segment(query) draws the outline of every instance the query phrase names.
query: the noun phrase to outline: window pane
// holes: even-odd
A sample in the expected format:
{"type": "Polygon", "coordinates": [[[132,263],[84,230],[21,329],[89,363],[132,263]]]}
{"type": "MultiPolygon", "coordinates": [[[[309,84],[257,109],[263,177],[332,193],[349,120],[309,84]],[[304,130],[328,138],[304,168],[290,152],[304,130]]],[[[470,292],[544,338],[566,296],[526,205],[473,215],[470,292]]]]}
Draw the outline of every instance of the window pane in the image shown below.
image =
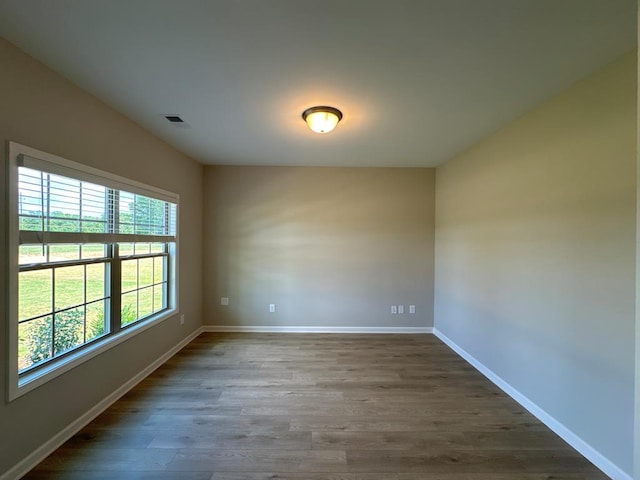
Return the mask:
{"type": "Polygon", "coordinates": [[[49,246],[49,261],[51,262],[77,260],[80,258],[80,245],[76,244],[64,244],[58,245],[54,244],[49,246]]]}
{"type": "Polygon", "coordinates": [[[80,181],[57,175],[49,174],[45,191],[48,195],[49,200],[48,211],[49,220],[48,222],[50,231],[66,232],[72,232],[79,231],[80,203],[80,181]]]}
{"type": "Polygon", "coordinates": [[[108,331],[106,320],[106,301],[99,301],[87,305],[86,310],[86,341],[90,341],[103,335],[108,331]]]}
{"type": "Polygon", "coordinates": [[[107,188],[90,183],[82,182],[82,203],[81,207],[82,211],[82,232],[96,232],[103,233],[107,231],[106,214],[106,208],[107,188]]]}
{"type": "Polygon", "coordinates": [[[19,293],[18,316],[20,320],[35,317],[53,312],[52,269],[29,271],[19,273],[19,293]]]}
{"type": "Polygon", "coordinates": [[[52,356],[52,316],[46,316],[23,323],[19,325],[19,370],[23,370],[28,367],[36,363],[49,358],[52,356]]]}
{"type": "Polygon", "coordinates": [[[149,288],[144,288],[139,291],[138,318],[142,318],[149,315],[153,312],[153,287],[147,287],[149,288]]]}
{"type": "Polygon", "coordinates": [[[87,296],[86,301],[88,302],[106,297],[105,280],[105,263],[98,263],[96,264],[92,264],[86,265],[86,294],[87,296]]]}
{"type": "Polygon", "coordinates": [[[105,187],[59,175],[43,173],[23,167],[19,167],[19,229],[24,230],[39,230],[43,231],[103,233],[108,231],[107,224],[107,200],[110,190],[105,187]]]}
{"type": "Polygon", "coordinates": [[[19,216],[19,230],[30,231],[43,231],[43,217],[36,216],[35,214],[31,215],[26,213],[19,216]]]}
{"type": "Polygon", "coordinates": [[[55,232],[75,232],[79,231],[78,214],[67,214],[61,211],[57,211],[50,214],[48,222],[49,226],[48,230],[55,232]]]}
{"type": "Polygon", "coordinates": [[[86,220],[81,221],[81,231],[88,233],[105,233],[106,224],[103,222],[94,221],[86,220]]]}
{"type": "Polygon", "coordinates": [[[151,223],[150,198],[140,195],[135,195],[135,234],[148,234],[152,233],[151,228],[151,223]]]}
{"type": "Polygon", "coordinates": [[[138,262],[137,258],[132,260],[128,260],[122,261],[121,266],[121,271],[122,279],[121,277],[122,292],[126,292],[137,288],[138,283],[137,279],[138,271],[137,262],[138,262]]]}
{"type": "Polygon", "coordinates": [[[139,287],[150,286],[153,282],[153,258],[142,258],[138,260],[139,264],[138,269],[138,281],[139,287]]]}
{"type": "Polygon", "coordinates": [[[153,287],[153,293],[154,299],[153,297],[154,304],[153,306],[154,312],[166,308],[166,304],[164,300],[166,298],[164,294],[165,289],[164,284],[160,284],[153,287]]]}
{"type": "Polygon", "coordinates": [[[176,206],[167,202],[136,194],[120,191],[119,212],[119,233],[154,234],[162,235],[171,234],[175,234],[175,226],[176,206]]]}
{"type": "Polygon", "coordinates": [[[54,334],[54,355],[58,355],[67,351],[83,343],[84,337],[84,307],[82,307],[55,313],[54,316],[55,327],[54,334]]]}
{"type": "Polygon", "coordinates": [[[118,229],[119,233],[125,233],[129,234],[134,233],[134,213],[135,211],[134,194],[128,192],[120,191],[119,200],[119,222],[118,229]]]}
{"type": "Polygon", "coordinates": [[[137,303],[137,291],[136,291],[122,295],[121,308],[121,325],[123,326],[128,324],[134,321],[138,318],[137,311],[138,306],[137,303]]]}
{"type": "Polygon", "coordinates": [[[43,173],[20,166],[19,171],[19,187],[18,204],[19,226],[19,230],[42,230],[43,226],[43,173]]]}
{"type": "Polygon", "coordinates": [[[135,253],[138,254],[146,254],[150,253],[150,243],[136,243],[135,246],[135,253]]]}
{"type": "Polygon", "coordinates": [[[151,217],[152,233],[159,234],[167,233],[166,224],[165,206],[165,202],[155,199],[151,199],[151,217]]]}
{"type": "Polygon", "coordinates": [[[22,265],[40,263],[46,262],[46,252],[43,245],[20,245],[19,250],[19,264],[22,265]]]}
{"type": "Polygon", "coordinates": [[[119,246],[119,255],[122,256],[126,256],[133,255],[134,251],[133,243],[120,243],[119,246]]]}
{"type": "Polygon", "coordinates": [[[85,268],[82,264],[78,266],[61,267],[55,269],[55,306],[57,310],[79,305],[84,303],[84,294],[85,278],[84,276],[85,268]]]}
{"type": "Polygon", "coordinates": [[[153,253],[163,253],[164,251],[164,245],[166,244],[160,243],[152,243],[150,246],[150,252],[153,253]]]}
{"type": "Polygon", "coordinates": [[[104,258],[106,255],[106,245],[102,244],[85,244],[81,246],[81,255],[83,259],[87,259],[104,258]]]}
{"type": "Polygon", "coordinates": [[[175,236],[177,229],[177,205],[169,203],[167,206],[167,213],[168,211],[167,217],[168,233],[175,236]]]}
{"type": "Polygon", "coordinates": [[[164,280],[164,263],[165,257],[153,257],[154,267],[154,276],[153,283],[158,284],[164,280]]]}

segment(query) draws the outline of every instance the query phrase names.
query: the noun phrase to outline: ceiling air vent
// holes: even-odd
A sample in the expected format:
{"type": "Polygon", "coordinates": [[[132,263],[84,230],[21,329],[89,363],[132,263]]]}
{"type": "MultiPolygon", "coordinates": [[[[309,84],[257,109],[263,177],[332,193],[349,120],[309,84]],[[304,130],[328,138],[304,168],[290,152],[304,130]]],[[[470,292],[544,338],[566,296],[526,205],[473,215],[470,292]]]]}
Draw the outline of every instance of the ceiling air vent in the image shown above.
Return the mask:
{"type": "Polygon", "coordinates": [[[184,121],[180,116],[176,115],[164,115],[165,118],[171,123],[184,123],[184,121]]]}
{"type": "Polygon", "coordinates": [[[162,114],[161,116],[169,122],[174,128],[187,129],[191,128],[189,124],[182,119],[182,117],[176,114],[162,114]]]}

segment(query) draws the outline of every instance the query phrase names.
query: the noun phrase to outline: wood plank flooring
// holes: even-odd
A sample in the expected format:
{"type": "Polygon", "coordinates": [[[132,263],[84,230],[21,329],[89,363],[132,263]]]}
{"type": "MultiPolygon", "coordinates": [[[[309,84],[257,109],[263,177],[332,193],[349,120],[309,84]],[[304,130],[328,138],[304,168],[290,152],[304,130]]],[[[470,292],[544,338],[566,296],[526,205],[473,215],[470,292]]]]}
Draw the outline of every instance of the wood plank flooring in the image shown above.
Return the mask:
{"type": "Polygon", "coordinates": [[[211,480],[481,480],[604,479],[608,478],[432,335],[203,334],[140,384],[28,474],[26,479],[211,480]]]}

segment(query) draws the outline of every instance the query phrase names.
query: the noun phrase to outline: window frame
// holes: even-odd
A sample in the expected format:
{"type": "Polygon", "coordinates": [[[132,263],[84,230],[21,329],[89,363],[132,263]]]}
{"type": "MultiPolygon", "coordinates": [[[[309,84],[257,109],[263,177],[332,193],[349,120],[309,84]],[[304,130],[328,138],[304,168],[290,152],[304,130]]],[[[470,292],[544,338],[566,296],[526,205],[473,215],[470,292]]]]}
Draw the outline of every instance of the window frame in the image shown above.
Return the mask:
{"type": "MultiPolygon", "coordinates": [[[[178,314],[179,310],[179,295],[178,266],[180,202],[180,195],[79,163],[14,142],[8,142],[8,153],[6,187],[7,228],[8,236],[8,264],[7,275],[8,295],[6,308],[8,353],[7,374],[9,385],[7,391],[9,402],[142,332],[178,314]],[[104,186],[170,202],[176,205],[176,224],[175,241],[160,241],[169,245],[167,263],[167,308],[157,313],[123,326],[117,331],[86,343],[59,357],[55,357],[35,369],[27,371],[20,376],[18,363],[19,325],[18,305],[19,273],[19,251],[20,239],[18,206],[19,196],[18,169],[23,158],[28,158],[31,168],[39,163],[44,166],[44,171],[104,186]]],[[[135,242],[135,235],[127,235],[127,240],[120,240],[120,235],[105,234],[105,244],[116,244],[122,241],[135,242]]],[[[119,276],[116,281],[121,281],[119,276]]]]}

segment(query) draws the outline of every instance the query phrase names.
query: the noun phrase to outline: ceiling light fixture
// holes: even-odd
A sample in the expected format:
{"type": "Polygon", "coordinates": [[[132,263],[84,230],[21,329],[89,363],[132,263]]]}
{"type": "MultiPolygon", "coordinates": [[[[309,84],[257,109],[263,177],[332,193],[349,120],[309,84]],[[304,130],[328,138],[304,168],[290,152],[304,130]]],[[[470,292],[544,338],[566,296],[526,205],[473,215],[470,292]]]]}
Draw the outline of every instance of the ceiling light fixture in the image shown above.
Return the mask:
{"type": "Polygon", "coordinates": [[[302,117],[308,125],[311,130],[318,133],[327,133],[333,130],[338,123],[342,119],[342,115],[341,111],[333,107],[325,106],[317,106],[306,109],[302,114],[302,117]]]}

